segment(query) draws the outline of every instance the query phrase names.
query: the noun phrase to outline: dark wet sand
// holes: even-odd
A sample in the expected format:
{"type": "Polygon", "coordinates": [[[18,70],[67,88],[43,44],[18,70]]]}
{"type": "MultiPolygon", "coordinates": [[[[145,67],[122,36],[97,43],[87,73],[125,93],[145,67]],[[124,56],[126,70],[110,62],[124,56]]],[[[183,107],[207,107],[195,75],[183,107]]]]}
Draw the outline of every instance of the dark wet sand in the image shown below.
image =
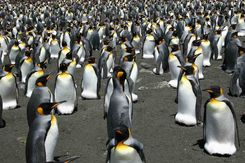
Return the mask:
{"type": "MultiPolygon", "coordinates": [[[[210,156],[204,152],[202,148],[196,142],[202,138],[202,127],[185,127],[175,124],[174,119],[174,115],[177,109],[177,105],[174,101],[176,93],[175,89],[164,86],[164,83],[170,79],[170,74],[165,74],[162,76],[156,76],[150,73],[153,67],[152,65],[149,69],[144,69],[139,65],[142,62],[153,64],[153,60],[146,60],[138,59],[138,64],[140,71],[135,92],[139,95],[139,100],[134,106],[133,126],[132,133],[134,137],[141,141],[144,145],[144,149],[146,157],[148,163],[179,162],[244,162],[245,158],[245,126],[239,120],[242,112],[245,112],[245,99],[232,97],[227,95],[230,76],[220,69],[221,61],[212,61],[212,68],[206,68],[204,73],[205,79],[201,81],[201,85],[202,89],[215,84],[223,87],[226,95],[234,104],[237,117],[241,143],[241,147],[235,155],[230,157],[220,157],[210,156]]],[[[106,80],[103,80],[101,88],[102,99],[98,100],[83,100],[79,97],[79,105],[78,110],[75,114],[67,116],[58,116],[59,130],[60,134],[55,153],[56,156],[65,154],[78,155],[82,157],[74,162],[80,163],[104,163],[106,158],[106,148],[105,144],[107,139],[106,128],[106,122],[103,118],[103,95],[106,80]]],[[[0,162],[7,163],[25,162],[25,143],[28,130],[26,115],[26,107],[28,100],[23,94],[23,89],[21,89],[19,103],[21,107],[15,110],[3,111],[3,117],[7,123],[6,127],[0,130],[0,162]]],[[[78,70],[75,78],[78,86],[78,94],[81,94],[80,86],[82,74],[82,70],[78,70]]],[[[55,71],[53,68],[56,64],[52,60],[52,64],[48,66],[48,72],[55,71]]],[[[54,76],[48,84],[53,90],[54,80],[54,76]]],[[[208,98],[208,94],[203,92],[203,104],[208,98]]]]}

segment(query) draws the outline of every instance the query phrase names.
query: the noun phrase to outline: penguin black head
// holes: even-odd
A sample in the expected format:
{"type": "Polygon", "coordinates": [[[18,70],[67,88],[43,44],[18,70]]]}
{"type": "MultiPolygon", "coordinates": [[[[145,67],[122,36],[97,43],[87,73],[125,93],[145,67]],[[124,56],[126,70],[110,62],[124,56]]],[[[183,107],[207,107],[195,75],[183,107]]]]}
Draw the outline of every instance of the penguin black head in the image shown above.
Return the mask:
{"type": "Polygon", "coordinates": [[[172,50],[171,51],[171,52],[175,52],[179,50],[179,45],[175,44],[170,46],[172,50]]]}
{"type": "Polygon", "coordinates": [[[37,79],[35,84],[37,85],[35,86],[43,87],[41,86],[46,86],[48,80],[50,79],[51,75],[49,74],[45,74],[47,75],[44,75],[40,77],[37,79]]]}
{"type": "Polygon", "coordinates": [[[122,124],[120,125],[116,128],[114,130],[116,145],[117,144],[120,142],[124,141],[128,139],[130,134],[128,127],[126,125],[122,125],[122,124]]]}
{"type": "Polygon", "coordinates": [[[123,61],[126,61],[130,62],[134,61],[136,56],[134,55],[136,54],[130,54],[132,55],[127,55],[123,57],[123,61]]]}
{"type": "Polygon", "coordinates": [[[67,44],[64,40],[62,43],[62,47],[66,47],[67,45],[67,44]]]}
{"type": "Polygon", "coordinates": [[[185,72],[185,75],[193,75],[194,73],[194,67],[190,65],[185,65],[187,66],[177,66],[180,68],[185,72]]]}
{"type": "Polygon", "coordinates": [[[125,71],[122,67],[118,66],[117,65],[114,69],[114,74],[117,79],[120,79],[118,80],[122,83],[124,83],[125,79],[126,79],[127,75],[125,71]]]}
{"type": "Polygon", "coordinates": [[[66,59],[71,60],[72,60],[72,52],[68,52],[66,55],[66,59]]]}
{"type": "Polygon", "coordinates": [[[42,69],[46,69],[47,68],[46,64],[45,60],[44,62],[42,62],[36,65],[42,69]]]}
{"type": "Polygon", "coordinates": [[[202,90],[208,92],[209,93],[211,98],[216,98],[222,95],[223,95],[223,89],[219,86],[211,86],[210,88],[202,90]]]}
{"type": "Polygon", "coordinates": [[[13,64],[7,64],[3,66],[3,70],[7,72],[11,72],[14,66],[13,64]]]}
{"type": "Polygon", "coordinates": [[[61,63],[60,66],[60,70],[61,72],[65,72],[67,70],[68,66],[66,63],[61,63]]]}
{"type": "Polygon", "coordinates": [[[66,102],[67,101],[62,101],[60,102],[47,103],[43,103],[39,105],[37,109],[37,113],[40,115],[48,115],[52,113],[50,112],[54,109],[56,109],[59,104],[66,102]]]}
{"type": "Polygon", "coordinates": [[[17,42],[16,40],[14,43],[15,46],[18,46],[19,44],[18,40],[17,42]]]}
{"type": "Polygon", "coordinates": [[[192,44],[194,45],[192,46],[198,46],[198,48],[201,44],[201,41],[199,40],[194,40],[192,44]]]}
{"type": "Polygon", "coordinates": [[[106,51],[111,52],[113,51],[113,48],[111,46],[107,46],[106,51]]]}
{"type": "Polygon", "coordinates": [[[89,64],[94,64],[95,62],[95,57],[89,57],[87,60],[89,64]]]}
{"type": "Polygon", "coordinates": [[[196,59],[201,53],[195,55],[191,55],[187,56],[186,60],[188,61],[186,62],[193,63],[194,63],[196,59]]]}

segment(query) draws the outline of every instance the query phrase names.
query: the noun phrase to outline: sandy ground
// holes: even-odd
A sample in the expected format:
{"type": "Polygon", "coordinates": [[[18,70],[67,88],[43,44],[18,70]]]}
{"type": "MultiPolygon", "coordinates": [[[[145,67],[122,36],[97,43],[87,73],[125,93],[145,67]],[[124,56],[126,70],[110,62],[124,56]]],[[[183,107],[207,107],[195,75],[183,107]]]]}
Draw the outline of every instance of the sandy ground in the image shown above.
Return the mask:
{"type": "MultiPolygon", "coordinates": [[[[174,115],[177,110],[177,105],[174,101],[176,93],[176,90],[167,86],[166,83],[170,78],[170,74],[165,74],[161,76],[152,75],[153,60],[146,60],[138,59],[138,63],[140,71],[135,92],[139,95],[139,100],[134,106],[133,126],[132,133],[134,137],[141,141],[144,145],[145,156],[148,163],[179,162],[244,162],[245,158],[245,126],[239,121],[241,113],[245,111],[245,102],[244,98],[237,98],[226,95],[234,104],[238,120],[238,125],[240,133],[241,147],[235,155],[230,157],[220,157],[210,156],[204,152],[202,148],[196,142],[202,139],[202,127],[185,127],[175,124],[174,119],[174,115]],[[152,65],[148,70],[139,65],[143,62],[152,65]]],[[[55,153],[56,156],[66,154],[82,156],[74,162],[81,163],[101,163],[105,162],[106,156],[106,148],[105,144],[107,139],[106,128],[106,122],[103,118],[103,101],[104,91],[106,80],[103,79],[101,93],[103,99],[98,100],[83,100],[79,97],[79,103],[78,112],[72,115],[66,116],[58,116],[59,130],[60,134],[55,153]]],[[[25,162],[25,145],[28,129],[26,115],[26,107],[28,100],[23,94],[23,89],[21,89],[19,103],[21,107],[14,110],[3,111],[3,116],[7,123],[6,127],[0,130],[0,162],[7,163],[25,162]]],[[[227,94],[230,79],[230,75],[226,74],[220,69],[221,61],[213,61],[211,68],[205,68],[205,79],[201,81],[201,85],[202,89],[206,88],[213,84],[222,86],[227,94]]],[[[78,70],[75,78],[78,86],[78,95],[81,93],[80,87],[82,70],[78,70]]],[[[55,61],[52,61],[47,71],[54,71],[55,61]]],[[[209,98],[208,94],[203,92],[203,104],[209,98]]],[[[48,84],[52,90],[54,85],[54,76],[48,84]]]]}

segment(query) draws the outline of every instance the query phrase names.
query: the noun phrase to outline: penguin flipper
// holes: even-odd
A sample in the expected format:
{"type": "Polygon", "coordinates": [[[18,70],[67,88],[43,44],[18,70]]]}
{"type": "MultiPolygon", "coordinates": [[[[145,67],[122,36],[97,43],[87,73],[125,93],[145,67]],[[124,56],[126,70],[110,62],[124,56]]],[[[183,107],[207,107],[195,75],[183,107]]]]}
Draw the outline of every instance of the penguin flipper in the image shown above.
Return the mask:
{"type": "Polygon", "coordinates": [[[203,124],[203,139],[205,143],[206,140],[206,113],[207,105],[210,101],[210,99],[209,99],[205,102],[204,107],[204,111],[203,124]]]}
{"type": "Polygon", "coordinates": [[[198,81],[196,81],[190,80],[190,82],[192,86],[193,91],[196,97],[196,117],[198,121],[202,121],[201,114],[201,110],[202,106],[201,108],[202,100],[202,95],[200,85],[199,86],[198,81]]]}
{"type": "Polygon", "coordinates": [[[139,140],[134,139],[133,138],[130,142],[129,146],[135,149],[139,155],[143,163],[146,163],[145,154],[144,156],[143,148],[143,144],[138,141],[139,140]]]}
{"type": "Polygon", "coordinates": [[[239,148],[240,146],[240,140],[238,128],[237,120],[236,115],[234,110],[234,106],[233,103],[232,103],[227,99],[225,99],[222,101],[226,103],[226,106],[227,104],[230,109],[232,113],[234,119],[236,130],[236,138],[239,148]]]}

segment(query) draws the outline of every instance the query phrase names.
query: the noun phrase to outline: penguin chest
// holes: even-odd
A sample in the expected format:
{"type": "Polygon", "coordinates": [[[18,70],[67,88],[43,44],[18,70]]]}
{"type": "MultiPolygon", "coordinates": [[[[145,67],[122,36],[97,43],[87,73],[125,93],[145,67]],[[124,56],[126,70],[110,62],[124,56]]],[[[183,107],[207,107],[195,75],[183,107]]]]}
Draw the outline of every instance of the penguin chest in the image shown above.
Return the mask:
{"type": "Polygon", "coordinates": [[[71,75],[65,74],[61,74],[63,75],[59,75],[56,82],[55,93],[56,100],[74,100],[75,96],[75,90],[74,83],[72,79],[71,75]],[[69,88],[68,90],[66,89],[69,88]]]}
{"type": "Polygon", "coordinates": [[[21,80],[24,84],[26,82],[26,78],[29,73],[31,72],[34,67],[32,60],[33,59],[25,59],[25,60],[22,64],[20,68],[21,72],[22,77],[21,75],[21,80]]]}
{"type": "Polygon", "coordinates": [[[193,116],[195,116],[196,101],[196,97],[193,91],[192,86],[189,80],[184,76],[183,76],[180,81],[179,83],[178,96],[178,101],[179,99],[178,106],[178,112],[180,112],[184,114],[189,114],[193,116]]]}
{"type": "Polygon", "coordinates": [[[38,78],[44,75],[44,71],[40,70],[42,71],[38,71],[34,73],[30,76],[28,80],[27,91],[26,93],[27,97],[30,97],[32,93],[33,89],[34,91],[36,81],[38,78]]]}
{"type": "Polygon", "coordinates": [[[118,146],[113,148],[111,151],[111,156],[110,163],[142,163],[142,162],[136,150],[133,148],[129,146],[125,145],[121,144],[123,145],[118,145],[118,146]]]}
{"type": "Polygon", "coordinates": [[[86,65],[84,71],[83,76],[82,87],[83,91],[82,93],[82,97],[89,98],[97,98],[97,89],[98,79],[96,74],[92,66],[90,65],[86,65]]]}
{"type": "Polygon", "coordinates": [[[178,77],[180,70],[181,69],[177,67],[180,66],[180,63],[176,56],[172,54],[170,54],[169,57],[168,61],[169,65],[169,69],[171,74],[171,79],[174,79],[178,77]]]}
{"type": "Polygon", "coordinates": [[[231,142],[233,143],[235,140],[235,125],[233,116],[230,109],[229,108],[226,104],[226,103],[215,100],[211,100],[207,105],[206,112],[206,136],[207,142],[211,142],[214,141],[222,143],[231,142]]]}
{"type": "Polygon", "coordinates": [[[154,57],[153,54],[155,46],[154,37],[152,36],[148,36],[145,40],[143,47],[143,58],[152,58],[154,57]]]}

